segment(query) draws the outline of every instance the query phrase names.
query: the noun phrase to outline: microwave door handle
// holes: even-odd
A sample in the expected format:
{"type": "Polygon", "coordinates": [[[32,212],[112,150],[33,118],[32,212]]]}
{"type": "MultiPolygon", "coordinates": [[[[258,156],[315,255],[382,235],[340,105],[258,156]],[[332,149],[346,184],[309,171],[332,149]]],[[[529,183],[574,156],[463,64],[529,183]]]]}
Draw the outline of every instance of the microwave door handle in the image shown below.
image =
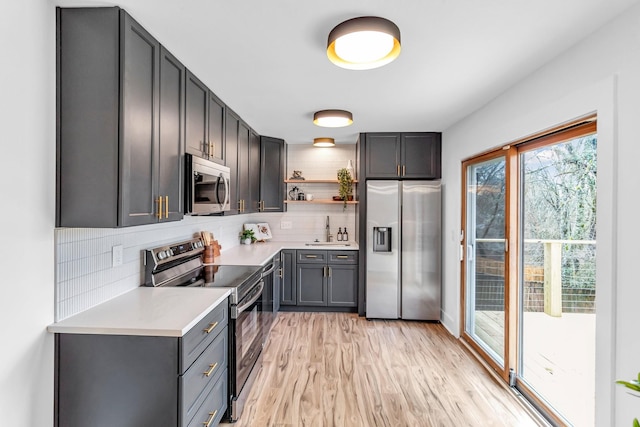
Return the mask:
{"type": "MultiPolygon", "coordinates": [[[[220,206],[222,209],[223,205],[220,200],[220,194],[219,196],[220,186],[220,181],[224,179],[221,173],[217,178],[216,185],[216,190],[215,190],[217,202],[220,206]]],[[[226,190],[225,192],[225,197],[226,195],[226,190]]]]}
{"type": "Polygon", "coordinates": [[[223,178],[225,194],[225,198],[223,206],[223,210],[224,209],[229,205],[230,201],[230,178],[226,178],[222,175],[223,178]]]}

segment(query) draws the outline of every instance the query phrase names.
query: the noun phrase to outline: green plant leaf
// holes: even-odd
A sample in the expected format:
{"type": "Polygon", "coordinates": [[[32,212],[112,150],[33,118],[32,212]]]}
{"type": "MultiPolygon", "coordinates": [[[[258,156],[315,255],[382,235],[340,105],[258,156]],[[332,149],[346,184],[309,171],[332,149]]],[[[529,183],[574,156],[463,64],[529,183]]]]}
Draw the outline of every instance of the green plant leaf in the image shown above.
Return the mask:
{"type": "Polygon", "coordinates": [[[620,380],[616,381],[617,384],[623,385],[628,388],[635,391],[640,392],[640,384],[634,380],[632,380],[632,382],[620,380]]]}
{"type": "Polygon", "coordinates": [[[635,419],[634,419],[633,423],[633,427],[640,427],[640,423],[637,418],[635,419]]]}

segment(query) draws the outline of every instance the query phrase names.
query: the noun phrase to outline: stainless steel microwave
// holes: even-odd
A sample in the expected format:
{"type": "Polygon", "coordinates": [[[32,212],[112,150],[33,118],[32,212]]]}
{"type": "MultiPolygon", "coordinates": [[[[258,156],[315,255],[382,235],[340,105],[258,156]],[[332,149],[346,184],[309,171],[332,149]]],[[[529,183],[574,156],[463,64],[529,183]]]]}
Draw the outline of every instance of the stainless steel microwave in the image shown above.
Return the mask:
{"type": "Polygon", "coordinates": [[[221,214],[226,211],[230,211],[230,168],[186,153],[186,167],[185,210],[187,214],[194,215],[200,215],[221,214]]]}

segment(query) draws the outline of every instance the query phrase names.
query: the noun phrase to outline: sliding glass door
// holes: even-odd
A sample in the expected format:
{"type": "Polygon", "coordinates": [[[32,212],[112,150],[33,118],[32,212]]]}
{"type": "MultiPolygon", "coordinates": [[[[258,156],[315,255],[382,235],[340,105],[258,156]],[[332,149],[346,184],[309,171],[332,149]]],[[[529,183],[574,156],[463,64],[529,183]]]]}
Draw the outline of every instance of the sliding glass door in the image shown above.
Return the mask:
{"type": "Polygon", "coordinates": [[[519,288],[522,296],[519,306],[520,332],[519,346],[518,387],[538,403],[549,407],[566,422],[576,426],[594,426],[595,366],[595,325],[596,175],[596,134],[585,135],[581,132],[576,135],[566,134],[522,147],[519,153],[521,180],[520,203],[521,225],[520,229],[521,261],[519,288]]]}
{"type": "Polygon", "coordinates": [[[591,118],[526,141],[519,142],[463,162],[463,214],[461,239],[462,275],[462,337],[503,379],[517,388],[556,425],[594,426],[595,369],[596,225],[596,121],[591,118]]]}
{"type": "Polygon", "coordinates": [[[466,273],[465,294],[467,303],[465,309],[465,335],[469,338],[469,342],[485,355],[500,373],[504,370],[506,326],[505,312],[506,246],[506,159],[504,155],[480,159],[467,165],[466,172],[465,202],[467,207],[466,212],[466,237],[463,249],[466,262],[466,273]]]}

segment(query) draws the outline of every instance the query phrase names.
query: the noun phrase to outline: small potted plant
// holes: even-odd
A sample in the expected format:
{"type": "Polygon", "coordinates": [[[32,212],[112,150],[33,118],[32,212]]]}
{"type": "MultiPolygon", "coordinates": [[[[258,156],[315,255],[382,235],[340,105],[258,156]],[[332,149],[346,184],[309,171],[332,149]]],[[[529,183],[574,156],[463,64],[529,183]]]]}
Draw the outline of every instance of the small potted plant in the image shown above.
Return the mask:
{"type": "Polygon", "coordinates": [[[342,168],[337,171],[337,178],[339,182],[339,194],[344,203],[344,209],[346,209],[347,201],[354,199],[352,194],[353,190],[353,179],[350,172],[347,168],[342,168]]]}
{"type": "Polygon", "coordinates": [[[255,235],[253,230],[248,229],[244,230],[240,233],[240,235],[241,243],[244,244],[248,245],[252,243],[252,242],[256,240],[255,235]]]}

